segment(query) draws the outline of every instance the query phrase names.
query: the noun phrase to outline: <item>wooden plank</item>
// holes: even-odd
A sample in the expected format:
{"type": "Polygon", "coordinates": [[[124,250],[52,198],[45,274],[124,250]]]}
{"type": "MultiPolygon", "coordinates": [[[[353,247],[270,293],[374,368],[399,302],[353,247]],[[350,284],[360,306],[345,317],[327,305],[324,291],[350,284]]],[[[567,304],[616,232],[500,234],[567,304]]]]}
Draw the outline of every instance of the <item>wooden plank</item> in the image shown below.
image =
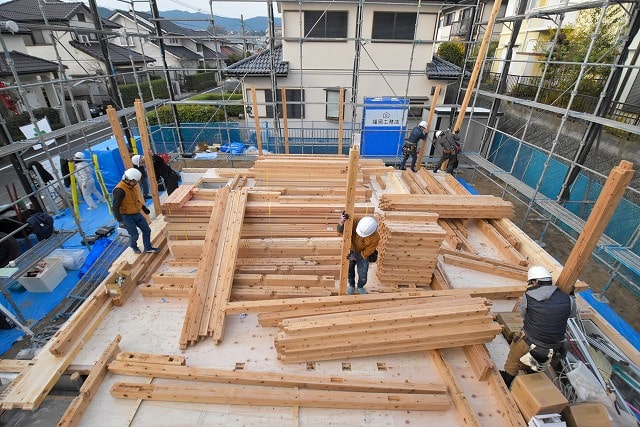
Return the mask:
{"type": "Polygon", "coordinates": [[[160,198],[159,200],[157,181],[151,150],[150,140],[144,105],[140,99],[136,99],[134,102],[134,106],[136,114],[136,118],[138,125],[138,131],[143,152],[138,154],[144,155],[144,160],[146,171],[148,178],[148,183],[153,199],[154,211],[158,213],[161,211],[160,198]]]}
{"type": "Polygon", "coordinates": [[[119,352],[116,357],[116,361],[154,365],[161,365],[182,366],[186,365],[186,357],[179,355],[162,355],[145,353],[135,352],[119,352]]]}
{"type": "MultiPolygon", "coordinates": [[[[356,177],[358,172],[358,162],[360,153],[359,140],[359,134],[357,134],[358,140],[350,147],[349,156],[349,160],[346,186],[347,190],[344,202],[344,212],[350,217],[345,220],[343,227],[342,242],[340,256],[339,294],[344,295],[347,289],[348,271],[349,263],[348,259],[351,248],[352,235],[355,218],[355,211],[354,209],[355,201],[354,197],[356,177]]],[[[336,217],[336,222],[339,220],[336,217]]]]}
{"type": "Polygon", "coordinates": [[[623,159],[618,166],[614,167],[604,185],[582,230],[566,261],[563,269],[555,283],[562,291],[568,294],[572,291],[579,276],[590,259],[591,255],[604,231],[614,213],[634,174],[633,164],[623,159]]]}
{"type": "Polygon", "coordinates": [[[514,268],[509,268],[503,265],[497,265],[493,263],[475,259],[462,255],[443,254],[443,259],[446,264],[454,265],[472,269],[478,271],[509,278],[526,281],[528,271],[514,268]]]}
{"type": "Polygon", "coordinates": [[[81,419],[89,405],[98,388],[102,383],[108,372],[107,366],[120,350],[119,345],[122,336],[117,335],[104,351],[94,366],[89,375],[84,382],[79,391],[79,395],[73,400],[58,423],[58,427],[67,426],[75,426],[79,425],[81,419]]]}
{"type": "Polygon", "coordinates": [[[502,236],[495,227],[485,220],[477,220],[476,225],[478,228],[498,250],[505,258],[509,262],[523,266],[528,266],[528,259],[518,252],[508,240],[502,236]]]}
{"type": "Polygon", "coordinates": [[[471,406],[457,377],[453,369],[444,356],[442,352],[432,349],[429,353],[447,387],[448,392],[451,397],[458,414],[463,425],[468,426],[481,426],[480,422],[475,412],[471,406]]]}
{"type": "Polygon", "coordinates": [[[466,197],[446,194],[441,195],[419,194],[383,194],[379,200],[379,207],[384,210],[417,211],[435,212],[442,218],[481,218],[485,219],[512,218],[515,214],[512,203],[493,196],[486,196],[482,195],[466,197]]]}
{"type": "Polygon", "coordinates": [[[239,370],[229,370],[184,366],[149,365],[142,363],[122,361],[118,360],[109,364],[109,371],[115,374],[131,376],[149,376],[159,378],[242,385],[260,385],[278,387],[295,387],[320,390],[336,390],[360,392],[435,394],[446,394],[446,388],[444,384],[434,383],[422,383],[410,381],[377,380],[351,376],[352,377],[295,374],[279,372],[263,372],[239,370]]]}
{"type": "Polygon", "coordinates": [[[221,386],[214,388],[207,385],[200,385],[190,384],[182,386],[178,385],[143,384],[127,383],[115,383],[112,387],[111,392],[112,396],[118,398],[140,399],[173,402],[209,403],[231,405],[270,406],[283,406],[287,407],[296,405],[301,407],[388,410],[444,411],[448,409],[450,402],[448,395],[436,394],[410,394],[368,393],[303,389],[297,390],[286,388],[233,385],[226,387],[221,386]]]}
{"type": "Polygon", "coordinates": [[[467,359],[474,371],[478,380],[486,380],[495,366],[485,346],[483,345],[475,345],[471,346],[467,346],[463,347],[467,359]]]}

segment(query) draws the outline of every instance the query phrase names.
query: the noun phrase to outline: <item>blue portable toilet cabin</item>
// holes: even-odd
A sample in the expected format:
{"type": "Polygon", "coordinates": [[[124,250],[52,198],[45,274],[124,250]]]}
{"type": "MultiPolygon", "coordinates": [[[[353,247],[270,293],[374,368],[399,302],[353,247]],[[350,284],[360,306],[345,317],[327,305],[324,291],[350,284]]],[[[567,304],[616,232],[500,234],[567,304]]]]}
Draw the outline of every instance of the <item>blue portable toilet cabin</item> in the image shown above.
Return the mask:
{"type": "Polygon", "coordinates": [[[361,155],[382,157],[387,156],[399,156],[404,143],[408,112],[409,100],[405,98],[391,97],[373,97],[364,99],[364,106],[362,130],[361,155]]]}

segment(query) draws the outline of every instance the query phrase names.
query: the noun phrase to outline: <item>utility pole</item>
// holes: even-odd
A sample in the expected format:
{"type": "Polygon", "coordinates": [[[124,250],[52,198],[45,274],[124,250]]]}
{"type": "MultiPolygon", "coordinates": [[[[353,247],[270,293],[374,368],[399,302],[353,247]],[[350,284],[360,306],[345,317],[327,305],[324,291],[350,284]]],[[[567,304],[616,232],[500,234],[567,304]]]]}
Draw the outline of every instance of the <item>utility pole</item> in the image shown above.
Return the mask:
{"type": "Polygon", "coordinates": [[[151,9],[159,45],[163,63],[164,72],[171,103],[171,106],[174,118],[174,123],[176,127],[178,142],[179,143],[178,150],[180,154],[185,153],[184,144],[181,131],[181,126],[176,105],[175,104],[175,96],[166,59],[166,55],[163,38],[162,37],[162,30],[158,8],[156,0],[150,0],[151,9]]]}
{"type": "MultiPolygon", "coordinates": [[[[97,35],[103,56],[108,76],[109,85],[111,93],[111,98],[117,110],[124,108],[123,102],[120,95],[115,77],[115,69],[109,55],[108,46],[103,30],[102,20],[98,12],[96,0],[89,0],[90,9],[94,20],[94,25],[97,31],[96,35],[97,35]]],[[[131,141],[131,134],[127,122],[126,117],[122,116],[120,119],[127,141],[131,141]]]]}

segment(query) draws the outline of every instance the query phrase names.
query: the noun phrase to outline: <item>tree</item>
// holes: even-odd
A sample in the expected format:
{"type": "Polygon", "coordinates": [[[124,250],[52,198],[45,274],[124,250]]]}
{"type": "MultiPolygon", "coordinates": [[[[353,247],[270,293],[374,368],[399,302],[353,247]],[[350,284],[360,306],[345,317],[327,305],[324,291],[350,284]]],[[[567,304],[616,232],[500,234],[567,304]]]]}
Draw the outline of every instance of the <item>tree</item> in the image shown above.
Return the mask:
{"type": "MultiPolygon", "coordinates": [[[[613,63],[618,53],[619,46],[618,42],[624,28],[623,14],[620,8],[616,6],[607,8],[599,33],[595,34],[601,12],[600,8],[581,11],[574,25],[570,25],[560,29],[557,42],[551,54],[551,62],[544,77],[543,85],[547,88],[553,88],[565,93],[555,104],[566,105],[569,95],[577,81],[581,69],[581,65],[587,54],[592,39],[595,35],[594,44],[587,61],[592,64],[604,64],[588,66],[578,85],[578,94],[598,97],[611,70],[609,64],[613,63]]],[[[552,46],[551,41],[556,37],[556,31],[549,30],[539,39],[536,50],[548,57],[552,46]]]]}
{"type": "Polygon", "coordinates": [[[464,58],[464,46],[461,42],[453,41],[449,41],[441,44],[438,48],[437,55],[441,58],[458,66],[462,66],[464,58]]]}

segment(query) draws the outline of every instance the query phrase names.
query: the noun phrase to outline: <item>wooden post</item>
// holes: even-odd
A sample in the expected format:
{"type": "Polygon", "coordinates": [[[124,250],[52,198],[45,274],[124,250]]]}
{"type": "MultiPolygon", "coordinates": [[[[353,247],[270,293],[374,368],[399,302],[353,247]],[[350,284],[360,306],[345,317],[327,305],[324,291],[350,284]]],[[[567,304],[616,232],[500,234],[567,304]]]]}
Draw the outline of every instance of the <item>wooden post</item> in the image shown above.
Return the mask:
{"type": "Polygon", "coordinates": [[[343,240],[341,254],[340,284],[339,295],[345,295],[347,287],[348,263],[348,257],[351,247],[351,241],[353,225],[353,219],[355,200],[355,191],[358,168],[360,139],[360,134],[354,132],[353,136],[354,142],[350,149],[349,156],[348,177],[345,201],[345,212],[349,215],[349,219],[344,223],[343,240]]]}
{"type": "Polygon", "coordinates": [[[286,88],[282,86],[281,91],[282,106],[283,116],[283,128],[285,148],[285,154],[289,154],[289,149],[288,126],[288,119],[286,99],[286,88]]]}
{"type": "Polygon", "coordinates": [[[468,83],[466,92],[456,120],[455,124],[452,128],[452,132],[458,132],[462,125],[468,105],[484,61],[484,58],[490,42],[495,20],[501,6],[501,0],[496,0],[493,5],[492,11],[487,24],[485,33],[479,49],[473,71],[468,83]]]}
{"type": "Polygon", "coordinates": [[[338,143],[338,154],[342,156],[343,134],[343,130],[344,120],[343,116],[344,112],[344,87],[340,87],[339,96],[339,110],[338,143]]]}
{"type": "MultiPolygon", "coordinates": [[[[106,110],[113,133],[116,140],[125,169],[125,170],[134,167],[129,153],[129,149],[126,144],[123,132],[116,111],[110,104],[106,110]]],[[[139,199],[144,202],[142,191],[139,184],[136,187],[136,192],[139,199]]],[[[151,221],[148,215],[142,212],[143,215],[149,224],[151,221]]],[[[158,209],[156,212],[160,212],[158,209]]]]}
{"type": "MultiPolygon", "coordinates": [[[[437,102],[439,94],[441,88],[439,84],[435,88],[427,123],[427,132],[429,131],[435,112],[437,102]]],[[[426,138],[422,141],[418,155],[418,161],[420,165],[426,149],[426,138]]],[[[434,137],[432,137],[432,141],[436,141],[434,137]]]]}
{"type": "Polygon", "coordinates": [[[261,139],[260,126],[258,110],[258,105],[256,95],[256,91],[254,86],[252,86],[251,89],[253,107],[253,112],[254,120],[256,131],[256,137],[258,152],[260,156],[263,154],[262,149],[262,143],[261,139]]]}
{"type": "Polygon", "coordinates": [[[161,207],[159,199],[156,176],[151,153],[150,140],[148,130],[146,117],[143,103],[140,99],[136,99],[134,103],[138,125],[142,146],[142,153],[144,157],[144,162],[153,199],[154,207],[155,212],[159,213],[161,211],[161,207]]]}
{"type": "Polygon", "coordinates": [[[570,293],[580,274],[584,268],[611,218],[634,174],[633,164],[623,159],[619,165],[613,168],[585,224],[583,229],[574,246],[556,282],[556,286],[566,293],[570,293]]]}

